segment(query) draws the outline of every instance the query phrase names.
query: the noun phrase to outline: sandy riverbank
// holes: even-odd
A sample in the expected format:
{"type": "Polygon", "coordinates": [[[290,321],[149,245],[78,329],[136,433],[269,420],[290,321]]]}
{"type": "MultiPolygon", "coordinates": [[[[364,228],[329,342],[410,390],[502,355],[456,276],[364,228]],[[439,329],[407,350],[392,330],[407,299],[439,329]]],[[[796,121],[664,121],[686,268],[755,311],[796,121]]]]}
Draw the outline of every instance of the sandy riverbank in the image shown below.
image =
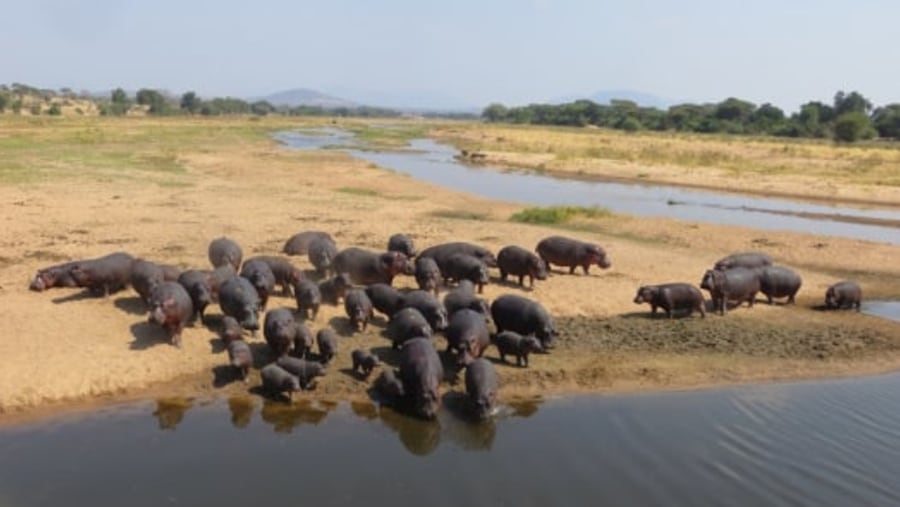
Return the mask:
{"type": "MultiPolygon", "coordinates": [[[[534,357],[529,370],[498,364],[504,399],[551,393],[692,387],[741,382],[835,376],[893,370],[900,366],[900,325],[855,313],[826,313],[816,309],[828,284],[850,276],[863,282],[868,296],[900,297],[900,248],[869,242],[643,218],[611,217],[589,223],[577,232],[507,222],[520,205],[489,201],[443,189],[334,153],[290,153],[267,141],[242,140],[212,149],[202,145],[177,147],[173,155],[185,171],[162,181],[136,170],[123,178],[114,174],[0,186],[4,234],[0,249],[0,298],[3,302],[5,338],[0,342],[0,412],[8,416],[65,407],[89,401],[168,393],[180,395],[245,392],[246,385],[221,385],[221,367],[227,360],[211,329],[198,326],[185,331],[182,350],[167,345],[161,330],[147,324],[144,307],[131,289],[105,298],[83,297],[78,291],[61,289],[38,293],[27,291],[27,283],[37,268],[71,259],[92,257],[118,250],[184,267],[207,267],[206,247],[210,239],[224,234],[239,240],[247,254],[278,253],[285,239],[297,231],[316,228],[331,231],[340,245],[382,249],[391,232],[409,232],[421,246],[452,240],[474,241],[495,250],[512,243],[532,248],[541,237],[560,232],[600,243],[610,254],[614,267],[585,276],[558,273],[526,294],[539,300],[555,315],[562,333],[554,353],[534,357]],[[672,322],[646,318],[649,308],[631,303],[638,285],[674,281],[698,283],[704,270],[723,254],[759,248],[802,273],[805,281],[796,306],[740,308],[726,317],[693,317],[672,322]],[[459,211],[474,212],[478,220],[440,218],[459,211]]],[[[379,319],[366,334],[342,337],[340,358],[314,392],[301,395],[331,399],[365,398],[368,383],[346,373],[351,349],[371,346],[391,360],[388,340],[380,335],[385,321],[379,319]]],[[[311,327],[314,331],[327,324],[346,331],[343,308],[326,307],[311,327]]],[[[484,291],[487,298],[522,289],[493,283],[484,291]]],[[[288,298],[274,297],[269,306],[294,306],[288,298]]],[[[412,287],[412,278],[400,279],[400,286],[412,287]]],[[[295,259],[300,266],[309,267],[307,259],[295,259]]]]}

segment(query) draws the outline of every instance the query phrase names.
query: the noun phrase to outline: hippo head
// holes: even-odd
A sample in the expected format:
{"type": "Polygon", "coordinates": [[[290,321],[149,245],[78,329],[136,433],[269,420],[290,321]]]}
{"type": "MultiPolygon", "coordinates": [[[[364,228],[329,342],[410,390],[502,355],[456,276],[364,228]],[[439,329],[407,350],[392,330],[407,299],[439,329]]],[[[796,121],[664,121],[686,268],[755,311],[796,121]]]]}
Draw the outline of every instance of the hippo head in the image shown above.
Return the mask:
{"type": "Polygon", "coordinates": [[[639,304],[652,301],[655,297],[658,291],[657,287],[653,286],[641,286],[638,290],[633,302],[639,304]]]}
{"type": "Polygon", "coordinates": [[[611,267],[611,264],[604,249],[602,247],[595,245],[588,245],[587,250],[589,257],[589,261],[603,269],[607,269],[611,267]]]}
{"type": "Polygon", "coordinates": [[[166,322],[169,312],[176,306],[173,298],[168,298],[164,300],[157,300],[153,302],[153,306],[150,312],[148,321],[162,325],[166,322]]]}
{"type": "Polygon", "coordinates": [[[825,300],[825,304],[827,308],[834,308],[838,306],[837,298],[836,296],[834,287],[829,287],[826,292],[825,300]]]}
{"type": "Polygon", "coordinates": [[[545,261],[536,255],[531,254],[529,258],[529,269],[530,275],[539,280],[546,280],[548,271],[545,261]]]}
{"type": "Polygon", "coordinates": [[[53,286],[53,276],[50,271],[44,272],[39,271],[35,276],[29,286],[30,290],[39,292],[53,286]]]}
{"type": "Polygon", "coordinates": [[[441,331],[447,328],[448,324],[448,317],[446,309],[442,306],[439,308],[435,308],[431,313],[429,320],[429,324],[433,323],[432,327],[434,331],[441,331]]]}
{"type": "Polygon", "coordinates": [[[415,406],[415,413],[420,417],[431,420],[436,418],[440,405],[440,399],[438,395],[437,390],[425,389],[423,393],[416,399],[415,406]]]}
{"type": "Polygon", "coordinates": [[[222,321],[222,328],[220,331],[220,338],[227,344],[233,341],[242,339],[242,333],[243,329],[236,319],[230,316],[225,316],[222,321]]]}
{"type": "Polygon", "coordinates": [[[489,283],[490,279],[489,280],[488,266],[480,262],[479,265],[473,269],[472,275],[479,285],[480,286],[489,283]]]}
{"type": "Polygon", "coordinates": [[[540,352],[545,351],[540,341],[534,336],[530,335],[523,336],[523,344],[525,349],[534,352],[540,352]]]}
{"type": "Polygon", "coordinates": [[[248,330],[255,331],[259,329],[258,312],[258,306],[249,305],[243,309],[243,317],[241,320],[241,327],[248,330]]]}
{"type": "Polygon", "coordinates": [[[294,375],[287,375],[284,379],[281,388],[284,391],[290,393],[301,390],[299,379],[294,375]]]}
{"type": "Polygon", "coordinates": [[[338,273],[332,280],[333,286],[335,290],[339,297],[345,297],[346,291],[352,287],[352,281],[350,277],[349,273],[338,273]]]}
{"type": "Polygon", "coordinates": [[[471,399],[470,405],[471,405],[472,414],[476,419],[481,420],[487,419],[490,416],[493,409],[493,402],[488,395],[482,395],[471,399]]]}
{"type": "Polygon", "coordinates": [[[552,321],[548,319],[548,321],[540,328],[535,333],[536,338],[540,340],[543,349],[548,349],[552,347],[555,339],[556,331],[555,327],[552,321]]]}
{"type": "Polygon", "coordinates": [[[290,270],[288,282],[293,285],[300,281],[304,277],[303,273],[300,269],[295,267],[291,267],[290,270]]]}
{"type": "Polygon", "coordinates": [[[198,283],[191,287],[189,292],[194,302],[200,307],[201,311],[212,302],[212,293],[207,285],[198,283]]]}
{"type": "Polygon", "coordinates": [[[475,252],[475,257],[479,258],[486,266],[495,268],[498,266],[496,258],[493,253],[485,249],[480,249],[475,252]]]}
{"type": "Polygon", "coordinates": [[[366,321],[368,316],[366,310],[360,306],[359,307],[353,308],[350,315],[351,321],[359,325],[366,321]]]}
{"type": "Polygon", "coordinates": [[[707,290],[712,291],[721,286],[722,278],[724,276],[722,271],[714,270],[707,270],[704,275],[700,285],[700,287],[707,290]]]}

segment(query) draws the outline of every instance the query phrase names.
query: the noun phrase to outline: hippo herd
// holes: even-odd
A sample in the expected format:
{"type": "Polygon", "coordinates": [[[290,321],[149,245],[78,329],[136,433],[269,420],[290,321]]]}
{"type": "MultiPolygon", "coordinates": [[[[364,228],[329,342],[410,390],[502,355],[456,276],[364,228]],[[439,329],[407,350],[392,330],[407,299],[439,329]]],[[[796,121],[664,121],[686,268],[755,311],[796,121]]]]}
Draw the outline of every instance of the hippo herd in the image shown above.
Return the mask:
{"type": "MultiPolygon", "coordinates": [[[[494,363],[483,357],[486,349],[495,345],[502,363],[514,356],[518,367],[528,367],[530,353],[548,353],[557,333],[552,317],[538,301],[514,294],[501,295],[490,304],[479,296],[490,279],[489,269],[498,268],[502,281],[514,275],[522,289],[546,278],[550,263],[575,270],[579,265],[586,274],[592,264],[606,269],[611,265],[603,247],[557,235],[540,240],[534,252],[511,244],[496,255],[479,245],[459,241],[434,245],[418,252],[408,234],[395,234],[388,239],[386,252],[375,252],[357,247],[338,248],[331,235],[323,231],[304,231],[286,240],[282,255],[262,255],[245,258],[240,244],[227,237],[213,239],[208,246],[209,269],[180,269],[174,266],[154,263],[123,252],[46,267],[37,272],[29,287],[36,292],[56,287],[84,287],[97,296],[106,296],[131,285],[148,308],[148,321],[160,325],[173,346],[180,346],[182,330],[193,322],[210,323],[206,313],[210,304],[217,303],[222,314],[218,331],[235,374],[246,382],[255,360],[245,335],[256,336],[261,328],[271,360],[260,369],[261,389],[273,396],[292,398],[294,392],[312,388],[338,352],[339,341],[334,330],[326,327],[314,336],[306,323],[315,320],[321,305],[343,305],[352,332],[365,331],[377,311],[389,320],[384,332],[399,353],[398,368],[384,368],[371,385],[383,400],[420,417],[434,418],[440,406],[445,364],[454,370],[465,370],[465,387],[472,415],[483,419],[495,408],[499,383],[494,363]],[[276,308],[265,311],[270,297],[277,290],[296,301],[296,309],[276,308]],[[392,285],[396,276],[414,276],[418,289],[400,291],[392,285]],[[293,264],[290,257],[305,255],[315,271],[305,272],[293,264]],[[442,332],[447,343],[443,361],[432,338],[442,332]]],[[[357,349],[350,352],[354,372],[365,379],[383,363],[371,350],[357,349]]]]}
{"type": "MultiPolygon", "coordinates": [[[[751,308],[754,304],[757,293],[764,293],[770,306],[776,298],[786,298],[786,304],[793,304],[803,281],[800,275],[787,267],[774,265],[771,256],[760,252],[743,252],[729,255],[717,261],[712,268],[704,272],[699,288],[707,290],[710,295],[712,309],[721,315],[725,315],[728,302],[738,306],[746,301],[751,308]]],[[[688,283],[669,283],[657,285],[646,285],[639,288],[634,300],[636,304],[647,303],[651,305],[651,314],[656,314],[658,308],[662,308],[671,320],[675,311],[686,311],[688,315],[696,311],[705,317],[705,302],[700,289],[688,283]]],[[[858,284],[852,281],[841,281],[828,288],[825,297],[825,307],[829,309],[850,308],[860,309],[862,292],[858,284]]]]}
{"type": "MultiPolygon", "coordinates": [[[[464,241],[433,245],[418,253],[410,236],[397,233],[388,239],[386,252],[375,252],[357,247],[339,248],[330,234],[323,231],[304,231],[286,240],[282,255],[263,255],[245,258],[238,242],[225,237],[212,240],[207,250],[211,268],[182,270],[118,252],[94,259],[80,260],[39,269],[29,287],[36,292],[56,287],[80,287],[102,297],[131,285],[147,305],[149,322],[160,325],[172,345],[180,346],[182,329],[193,322],[207,323],[206,309],[212,303],[217,303],[223,316],[218,329],[234,373],[246,382],[255,359],[244,337],[262,332],[272,359],[260,370],[261,389],[272,396],[292,398],[295,392],[313,388],[338,353],[340,340],[334,330],[326,327],[314,335],[306,323],[315,320],[321,305],[343,306],[352,332],[365,331],[377,312],[388,319],[384,332],[400,355],[397,368],[382,368],[371,387],[384,402],[423,418],[435,418],[441,404],[440,391],[445,365],[455,371],[465,370],[465,387],[471,416],[485,418],[495,409],[499,382],[494,363],[483,357],[486,349],[495,346],[501,363],[514,356],[517,367],[528,367],[530,353],[549,353],[558,334],[552,316],[538,301],[516,294],[503,294],[490,303],[479,296],[490,279],[489,270],[495,267],[504,283],[511,274],[522,289],[546,278],[551,265],[567,268],[572,275],[579,266],[586,275],[593,264],[605,269],[612,266],[604,248],[562,235],[543,238],[533,251],[514,245],[503,247],[496,256],[488,249],[464,241]],[[287,308],[264,309],[276,288],[296,301],[296,310],[287,308]],[[397,276],[414,276],[418,289],[401,291],[392,286],[397,276]],[[314,271],[304,272],[292,263],[290,256],[306,256],[314,271]],[[448,343],[441,358],[432,337],[441,332],[448,343]]],[[[762,253],[739,253],[723,258],[704,274],[700,287],[710,292],[713,309],[724,315],[728,303],[753,302],[758,291],[770,299],[786,297],[791,304],[803,281],[789,268],[773,265],[771,257],[762,253]]],[[[678,311],[706,313],[702,291],[688,282],[640,286],[633,302],[650,304],[654,315],[660,307],[670,319],[678,311]]],[[[857,283],[846,281],[831,286],[826,293],[827,308],[860,307],[861,291],[857,283]]],[[[353,373],[366,379],[383,363],[371,350],[357,349],[350,351],[353,373]]]]}

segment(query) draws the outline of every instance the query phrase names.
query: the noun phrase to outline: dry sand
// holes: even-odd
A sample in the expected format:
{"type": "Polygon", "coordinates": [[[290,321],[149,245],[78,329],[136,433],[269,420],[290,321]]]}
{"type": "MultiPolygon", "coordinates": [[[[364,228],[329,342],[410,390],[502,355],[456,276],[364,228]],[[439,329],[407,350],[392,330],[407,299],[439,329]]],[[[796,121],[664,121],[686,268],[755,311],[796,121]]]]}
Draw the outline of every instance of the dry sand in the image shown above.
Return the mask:
{"type": "MultiPolygon", "coordinates": [[[[208,240],[225,234],[241,242],[246,255],[279,253],[285,239],[307,228],[330,230],[341,247],[354,245],[381,250],[392,232],[410,232],[420,247],[455,239],[476,242],[495,250],[512,243],[531,248],[544,236],[562,233],[597,242],[609,251],[613,269],[571,276],[558,271],[531,291],[497,283],[485,287],[488,300],[511,291],[540,300],[553,313],[563,334],[552,354],[534,356],[528,370],[498,363],[504,399],[569,392],[683,388],[741,382],[848,375],[892,370],[900,366],[900,325],[853,312],[816,311],[827,285],[849,276],[863,282],[868,296],[900,297],[900,249],[886,244],[645,218],[614,217],[590,224],[593,232],[574,232],[507,222],[509,215],[523,206],[490,201],[443,189],[335,153],[289,152],[269,142],[245,142],[215,151],[185,149],[177,154],[189,171],[162,185],[137,177],[0,186],[4,236],[0,248],[0,297],[3,309],[3,338],[0,342],[0,411],[6,419],[123,397],[247,392],[248,385],[224,382],[226,357],[212,330],[198,325],[185,331],[181,350],[167,344],[163,330],[148,324],[142,303],[131,289],[103,298],[89,297],[75,289],[55,289],[40,293],[28,291],[28,282],[38,268],[72,259],[96,257],[119,249],[156,261],[206,269],[208,240]],[[712,315],[670,321],[646,318],[649,308],[631,303],[640,284],[679,281],[698,283],[704,270],[725,253],[751,249],[764,250],[805,277],[796,306],[766,305],[736,309],[724,318],[712,315]],[[433,212],[484,212],[486,220],[439,219],[433,212]],[[370,196],[353,191],[368,188],[370,196]]],[[[348,373],[350,349],[369,346],[393,361],[388,340],[379,334],[385,322],[379,318],[367,333],[341,337],[339,358],[315,391],[300,396],[331,400],[364,399],[369,383],[348,373]]],[[[312,331],[329,324],[345,334],[347,326],[342,307],[324,307],[312,331]]],[[[276,296],[269,307],[293,306],[293,300],[276,296]]],[[[265,346],[258,346],[260,364],[267,360],[265,346]]],[[[412,278],[400,278],[399,286],[412,287],[412,278]]],[[[293,258],[300,267],[309,268],[306,258],[293,258]]],[[[255,371],[248,386],[259,384],[255,371]]]]}

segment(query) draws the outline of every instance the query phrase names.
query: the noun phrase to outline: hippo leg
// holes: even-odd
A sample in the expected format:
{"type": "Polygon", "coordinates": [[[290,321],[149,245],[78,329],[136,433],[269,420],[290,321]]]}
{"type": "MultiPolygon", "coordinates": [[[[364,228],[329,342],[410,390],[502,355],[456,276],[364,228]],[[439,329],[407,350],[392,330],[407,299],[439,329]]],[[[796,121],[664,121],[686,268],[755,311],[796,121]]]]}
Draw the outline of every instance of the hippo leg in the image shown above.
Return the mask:
{"type": "Polygon", "coordinates": [[[584,275],[589,275],[589,268],[590,264],[588,263],[587,263],[583,265],[582,264],[584,275]]]}
{"type": "Polygon", "coordinates": [[[529,356],[528,352],[527,352],[522,355],[524,367],[528,367],[529,365],[529,356]]]}
{"type": "Polygon", "coordinates": [[[477,292],[480,294],[484,293],[483,292],[483,288],[484,284],[483,283],[479,283],[478,285],[477,292]]]}
{"type": "Polygon", "coordinates": [[[576,266],[570,266],[569,273],[570,274],[574,274],[576,266]]]}
{"type": "Polygon", "coordinates": [[[665,312],[666,318],[670,320],[673,318],[673,312],[671,308],[664,308],[665,312]]]}
{"type": "Polygon", "coordinates": [[[655,304],[651,304],[651,315],[654,316],[658,313],[657,312],[658,306],[655,304]]]}
{"type": "Polygon", "coordinates": [[[502,362],[506,363],[505,354],[502,352],[500,352],[499,355],[500,355],[500,359],[502,362]]]}
{"type": "Polygon", "coordinates": [[[767,295],[768,304],[771,305],[775,304],[774,303],[773,297],[771,295],[767,295]]]}
{"type": "Polygon", "coordinates": [[[518,278],[518,283],[519,285],[524,287],[524,275],[519,275],[518,278]]]}
{"type": "Polygon", "coordinates": [[[529,288],[532,289],[533,289],[534,285],[534,276],[529,274],[529,288]]]}
{"type": "Polygon", "coordinates": [[[795,298],[796,292],[790,295],[787,301],[787,304],[795,304],[795,298]]]}
{"type": "Polygon", "coordinates": [[[751,294],[748,299],[748,305],[751,309],[753,307],[755,300],[756,293],[755,292],[751,294]]]}
{"type": "Polygon", "coordinates": [[[519,354],[518,356],[517,354],[517,363],[516,363],[518,367],[523,367],[523,355],[519,354]]]}
{"type": "Polygon", "coordinates": [[[506,282],[508,274],[502,269],[500,269],[500,277],[502,281],[506,282]]]}

